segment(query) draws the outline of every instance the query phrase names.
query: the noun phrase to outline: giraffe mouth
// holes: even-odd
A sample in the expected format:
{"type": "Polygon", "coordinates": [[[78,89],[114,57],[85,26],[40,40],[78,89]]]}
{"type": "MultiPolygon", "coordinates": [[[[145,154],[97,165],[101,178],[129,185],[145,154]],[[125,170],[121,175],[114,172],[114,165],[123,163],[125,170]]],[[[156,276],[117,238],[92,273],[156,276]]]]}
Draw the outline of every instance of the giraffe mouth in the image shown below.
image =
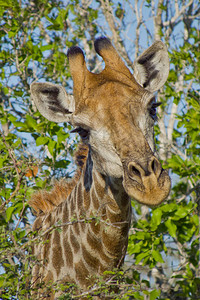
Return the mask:
{"type": "Polygon", "coordinates": [[[138,201],[139,203],[151,206],[159,205],[161,203],[166,199],[169,194],[171,186],[171,181],[167,170],[162,169],[160,162],[154,156],[150,161],[146,168],[142,168],[139,164],[134,162],[130,162],[124,166],[124,171],[123,184],[124,188],[128,195],[138,201]]]}

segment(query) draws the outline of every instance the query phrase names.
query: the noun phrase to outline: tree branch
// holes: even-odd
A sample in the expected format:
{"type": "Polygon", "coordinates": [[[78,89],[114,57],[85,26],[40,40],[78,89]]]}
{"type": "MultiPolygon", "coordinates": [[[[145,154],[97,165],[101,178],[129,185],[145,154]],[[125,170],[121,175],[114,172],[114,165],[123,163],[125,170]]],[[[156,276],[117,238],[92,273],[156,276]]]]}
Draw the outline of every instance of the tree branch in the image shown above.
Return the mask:
{"type": "Polygon", "coordinates": [[[109,26],[112,33],[113,39],[114,44],[120,56],[124,58],[129,67],[132,67],[133,63],[132,62],[129,58],[124,46],[123,42],[119,34],[119,29],[116,27],[115,22],[116,21],[111,7],[110,2],[109,0],[100,0],[101,6],[102,4],[102,9],[105,16],[107,22],[109,26]]]}

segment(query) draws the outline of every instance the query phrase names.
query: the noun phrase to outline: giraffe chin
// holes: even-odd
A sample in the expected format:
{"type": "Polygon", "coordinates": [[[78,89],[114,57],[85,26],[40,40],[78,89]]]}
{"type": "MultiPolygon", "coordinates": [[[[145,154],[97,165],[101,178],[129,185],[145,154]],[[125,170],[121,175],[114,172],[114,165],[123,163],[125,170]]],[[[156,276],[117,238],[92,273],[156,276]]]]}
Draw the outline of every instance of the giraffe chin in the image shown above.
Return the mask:
{"type": "Polygon", "coordinates": [[[126,175],[124,176],[123,185],[125,190],[130,197],[135,199],[136,200],[140,203],[149,206],[156,206],[160,204],[168,197],[171,187],[171,181],[169,176],[167,170],[162,170],[161,174],[157,179],[156,176],[144,176],[139,179],[141,180],[130,178],[126,175]]]}

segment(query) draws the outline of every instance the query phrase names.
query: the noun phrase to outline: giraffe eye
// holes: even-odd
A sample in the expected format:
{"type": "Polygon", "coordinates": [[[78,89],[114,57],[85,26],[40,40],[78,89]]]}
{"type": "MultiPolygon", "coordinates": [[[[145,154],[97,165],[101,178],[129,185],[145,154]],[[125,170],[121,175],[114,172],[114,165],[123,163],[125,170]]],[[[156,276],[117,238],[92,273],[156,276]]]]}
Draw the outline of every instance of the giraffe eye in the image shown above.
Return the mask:
{"type": "Polygon", "coordinates": [[[150,115],[153,120],[156,121],[157,119],[157,117],[156,112],[157,114],[156,108],[161,105],[161,102],[156,103],[154,102],[151,106],[151,108],[149,110],[150,115]]]}

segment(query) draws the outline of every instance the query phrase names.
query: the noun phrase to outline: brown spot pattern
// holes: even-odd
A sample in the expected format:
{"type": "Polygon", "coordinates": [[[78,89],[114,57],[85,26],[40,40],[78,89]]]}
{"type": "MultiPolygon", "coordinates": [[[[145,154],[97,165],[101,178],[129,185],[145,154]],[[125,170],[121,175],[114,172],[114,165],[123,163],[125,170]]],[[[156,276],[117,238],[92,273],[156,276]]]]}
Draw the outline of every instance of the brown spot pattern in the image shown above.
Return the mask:
{"type": "Polygon", "coordinates": [[[82,258],[79,262],[74,265],[75,270],[76,274],[76,279],[79,283],[81,286],[88,287],[86,286],[90,285],[90,281],[89,278],[90,274],[88,270],[83,262],[82,258]]]}
{"type": "Polygon", "coordinates": [[[62,249],[60,239],[60,235],[58,231],[56,229],[53,233],[53,248],[52,263],[55,270],[56,270],[57,276],[59,275],[61,267],[63,266],[64,262],[62,253],[62,249]]]}
{"type": "Polygon", "coordinates": [[[99,260],[98,260],[97,256],[92,255],[86,248],[83,244],[82,246],[82,254],[85,261],[88,265],[91,268],[96,271],[98,271],[100,264],[99,260]]]}
{"type": "Polygon", "coordinates": [[[68,241],[68,234],[67,234],[64,239],[63,241],[63,245],[65,256],[67,267],[71,267],[69,268],[73,267],[73,254],[72,249],[68,241]]]}
{"type": "Polygon", "coordinates": [[[74,253],[77,253],[79,251],[80,247],[80,245],[78,241],[71,228],[70,229],[70,240],[74,253]]]}

